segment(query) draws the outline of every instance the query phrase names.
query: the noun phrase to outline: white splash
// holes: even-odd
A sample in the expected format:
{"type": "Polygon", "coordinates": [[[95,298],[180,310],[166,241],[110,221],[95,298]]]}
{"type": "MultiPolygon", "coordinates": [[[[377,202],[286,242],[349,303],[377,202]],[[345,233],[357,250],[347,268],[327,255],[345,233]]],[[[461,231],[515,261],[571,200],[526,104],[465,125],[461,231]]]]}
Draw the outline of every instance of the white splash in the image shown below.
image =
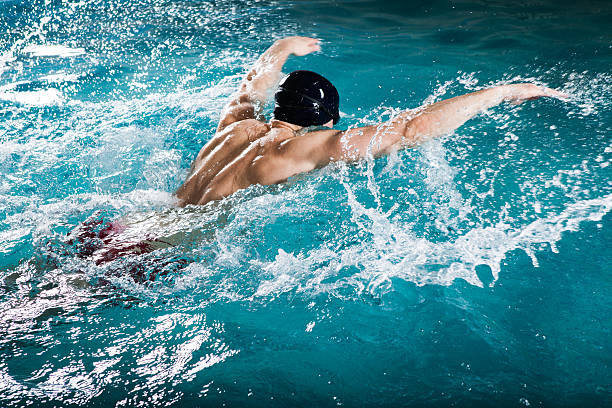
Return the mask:
{"type": "Polygon", "coordinates": [[[52,83],[57,83],[74,82],[78,81],[80,75],[76,74],[67,74],[63,72],[59,72],[55,74],[51,74],[40,77],[40,80],[43,80],[52,83]]]}
{"type": "Polygon", "coordinates": [[[54,45],[29,45],[23,48],[23,52],[35,57],[59,57],[63,58],[72,57],[84,54],[85,52],[84,48],[73,48],[62,45],[56,44],[54,45]]]}
{"type": "MultiPolygon", "coordinates": [[[[407,226],[386,221],[383,229],[379,228],[372,238],[338,251],[322,246],[307,253],[290,254],[280,250],[275,260],[261,265],[262,269],[271,278],[261,282],[254,297],[276,296],[281,293],[292,291],[314,295],[321,292],[340,293],[342,288],[351,287],[358,293],[366,292],[373,293],[390,288],[392,284],[391,278],[398,278],[420,285],[433,284],[450,286],[456,279],[462,279],[475,286],[484,286],[475,271],[477,265],[488,265],[491,269],[494,283],[498,278],[501,264],[507,253],[516,249],[521,249],[531,256],[534,266],[538,266],[532,249],[543,243],[549,244],[553,250],[565,231],[577,231],[580,223],[587,221],[600,221],[612,208],[612,194],[599,198],[572,203],[557,215],[537,220],[521,228],[513,229],[503,222],[493,227],[476,227],[452,242],[436,243],[414,235],[407,226]],[[348,277],[333,279],[342,269],[354,267],[358,272],[348,277]]],[[[374,224],[380,223],[384,216],[371,218],[374,224]]]]}
{"type": "Polygon", "coordinates": [[[41,18],[38,24],[34,24],[28,32],[26,32],[24,38],[18,40],[11,45],[9,49],[0,54],[0,75],[12,68],[14,65],[19,71],[22,66],[22,64],[16,61],[17,59],[16,55],[31,38],[36,37],[44,38],[44,26],[51,21],[51,17],[46,16],[41,18]]]}
{"type": "Polygon", "coordinates": [[[17,103],[19,104],[39,107],[44,106],[48,106],[61,105],[65,103],[65,98],[62,92],[55,88],[49,88],[35,91],[0,91],[0,100],[17,103]]]}

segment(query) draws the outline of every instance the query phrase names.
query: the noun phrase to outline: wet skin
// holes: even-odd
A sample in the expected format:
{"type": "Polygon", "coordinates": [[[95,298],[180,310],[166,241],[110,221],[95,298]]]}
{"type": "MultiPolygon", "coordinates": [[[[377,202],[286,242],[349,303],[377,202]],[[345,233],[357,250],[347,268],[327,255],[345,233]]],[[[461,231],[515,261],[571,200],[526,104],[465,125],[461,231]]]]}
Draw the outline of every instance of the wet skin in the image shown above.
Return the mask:
{"type": "Polygon", "coordinates": [[[292,176],[325,166],[332,161],[356,161],[368,155],[380,156],[401,148],[412,147],[428,139],[448,134],[480,112],[506,101],[517,104],[529,99],[548,97],[567,99],[568,95],[552,89],[528,83],[505,85],[485,89],[404,112],[385,122],[371,126],[353,128],[343,131],[334,129],[310,131],[292,123],[274,120],[267,123],[259,120],[261,109],[277,82],[284,64],[290,55],[303,56],[321,49],[319,40],[306,37],[289,37],[277,41],[261,56],[242,82],[238,91],[224,109],[216,134],[200,151],[185,182],[176,192],[179,205],[203,204],[226,197],[253,184],[269,185],[282,182],[292,176]]]}

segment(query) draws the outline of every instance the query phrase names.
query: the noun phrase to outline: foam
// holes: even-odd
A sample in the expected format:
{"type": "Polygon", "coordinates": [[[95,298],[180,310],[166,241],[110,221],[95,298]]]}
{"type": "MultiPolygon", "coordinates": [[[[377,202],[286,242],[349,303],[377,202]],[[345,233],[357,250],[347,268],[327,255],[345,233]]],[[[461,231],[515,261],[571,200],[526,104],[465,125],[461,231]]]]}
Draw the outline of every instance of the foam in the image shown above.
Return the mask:
{"type": "Polygon", "coordinates": [[[76,74],[68,74],[61,72],[55,74],[51,74],[40,77],[40,80],[42,80],[53,83],[55,83],[76,82],[79,78],[80,75],[76,74]]]}
{"type": "Polygon", "coordinates": [[[85,52],[84,48],[72,48],[67,46],[61,45],[29,45],[24,47],[22,51],[31,55],[35,57],[59,57],[64,58],[78,56],[84,54],[85,52]]]}
{"type": "Polygon", "coordinates": [[[13,91],[8,91],[0,92],[0,100],[26,105],[39,107],[46,106],[63,105],[66,100],[63,94],[60,90],[53,88],[34,91],[23,91],[19,92],[13,91]]]}

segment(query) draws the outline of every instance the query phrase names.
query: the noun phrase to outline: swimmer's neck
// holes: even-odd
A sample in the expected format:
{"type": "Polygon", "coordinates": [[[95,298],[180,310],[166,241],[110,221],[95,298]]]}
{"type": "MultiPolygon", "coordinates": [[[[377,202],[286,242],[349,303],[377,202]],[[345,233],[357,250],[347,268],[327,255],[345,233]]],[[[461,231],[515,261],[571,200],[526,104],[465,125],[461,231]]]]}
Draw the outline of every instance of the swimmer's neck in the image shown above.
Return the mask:
{"type": "Polygon", "coordinates": [[[276,129],[280,132],[277,132],[287,137],[300,136],[312,131],[323,130],[330,130],[334,124],[331,120],[327,123],[323,125],[317,126],[312,126],[306,127],[275,119],[272,119],[269,123],[271,129],[276,129]]]}
{"type": "Polygon", "coordinates": [[[303,129],[303,127],[298,125],[297,125],[287,122],[275,119],[270,120],[270,127],[273,129],[278,129],[287,130],[293,133],[293,134],[297,134],[299,131],[303,129]]]}

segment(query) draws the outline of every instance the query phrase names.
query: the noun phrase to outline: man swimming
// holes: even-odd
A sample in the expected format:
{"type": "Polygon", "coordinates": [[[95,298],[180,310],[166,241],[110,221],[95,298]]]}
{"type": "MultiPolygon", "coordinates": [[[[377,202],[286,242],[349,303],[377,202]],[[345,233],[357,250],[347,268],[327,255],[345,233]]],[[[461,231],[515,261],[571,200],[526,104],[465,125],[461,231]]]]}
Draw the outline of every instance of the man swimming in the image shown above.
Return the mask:
{"type": "Polygon", "coordinates": [[[238,91],[224,109],[215,135],[200,151],[185,182],[176,192],[180,207],[190,204],[203,204],[226,197],[253,184],[269,185],[283,182],[292,176],[322,167],[333,161],[354,161],[369,155],[380,156],[401,148],[412,147],[426,140],[450,133],[478,113],[506,101],[517,104],[525,100],[546,97],[566,99],[568,95],[552,89],[527,83],[497,86],[438,102],[413,111],[406,111],[387,121],[374,126],[358,127],[343,131],[330,128],[339,121],[339,97],[336,88],[324,77],[309,71],[294,71],[282,80],[276,93],[273,119],[268,123],[258,120],[270,92],[277,82],[284,64],[290,55],[303,56],[321,50],[319,40],[306,37],[288,37],[276,41],[258,60],[242,82],[238,91]],[[309,131],[311,126],[323,126],[331,129],[309,131]]]}
{"type": "MultiPolygon", "coordinates": [[[[336,88],[324,77],[309,71],[294,71],[281,81],[275,95],[275,106],[272,120],[268,123],[259,120],[261,112],[271,90],[275,87],[284,64],[290,55],[303,56],[320,50],[319,40],[305,37],[289,37],[277,41],[261,56],[242,82],[238,91],[224,109],[215,136],[199,151],[186,182],[176,191],[179,205],[202,204],[221,199],[254,184],[266,185],[279,183],[294,175],[322,167],[333,161],[355,161],[368,155],[380,156],[401,148],[411,147],[429,139],[449,133],[480,112],[506,101],[516,103],[541,97],[567,98],[568,96],[555,90],[530,84],[516,84],[499,86],[456,97],[411,111],[402,112],[390,120],[373,126],[359,127],[344,131],[330,129],[339,119],[339,97],[336,88]],[[313,130],[312,126],[323,126],[327,129],[313,130]]],[[[107,223],[95,216],[71,232],[67,242],[80,247],[80,256],[90,257],[99,265],[127,256],[142,254],[180,243],[180,230],[176,237],[149,231],[150,217],[146,215],[135,220],[124,219],[107,223]]],[[[136,263],[128,272],[136,281],[152,280],[160,273],[158,269],[144,273],[140,264],[136,263]]]]}

